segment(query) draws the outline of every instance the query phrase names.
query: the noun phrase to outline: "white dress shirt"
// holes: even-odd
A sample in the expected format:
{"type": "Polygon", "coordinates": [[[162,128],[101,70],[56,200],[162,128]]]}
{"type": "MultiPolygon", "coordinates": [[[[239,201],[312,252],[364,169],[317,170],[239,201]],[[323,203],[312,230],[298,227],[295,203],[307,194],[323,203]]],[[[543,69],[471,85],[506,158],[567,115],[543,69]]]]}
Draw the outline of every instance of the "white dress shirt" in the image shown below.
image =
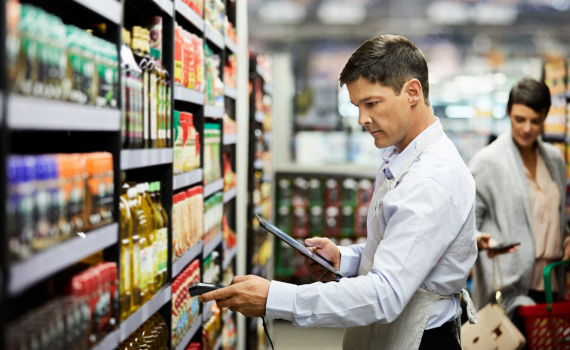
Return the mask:
{"type": "MultiPolygon", "coordinates": [[[[271,319],[279,318],[292,321],[297,327],[348,327],[369,325],[376,322],[389,323],[398,317],[419,287],[442,296],[460,292],[477,257],[474,203],[475,199],[475,184],[472,176],[452,142],[443,134],[427,146],[393,190],[384,197],[378,218],[382,234],[382,241],[376,251],[371,272],[362,276],[357,276],[364,245],[340,247],[341,257],[340,271],[345,277],[338,282],[318,283],[299,286],[276,281],[271,282],[266,305],[266,318],[271,319]]],[[[415,149],[440,122],[438,120],[413,140],[400,154],[394,146],[387,149],[383,157],[384,161],[377,172],[376,183],[385,176],[390,179],[397,175],[415,149]]],[[[426,329],[436,328],[460,315],[460,308],[457,300],[444,300],[437,303],[428,321],[426,329]]]]}

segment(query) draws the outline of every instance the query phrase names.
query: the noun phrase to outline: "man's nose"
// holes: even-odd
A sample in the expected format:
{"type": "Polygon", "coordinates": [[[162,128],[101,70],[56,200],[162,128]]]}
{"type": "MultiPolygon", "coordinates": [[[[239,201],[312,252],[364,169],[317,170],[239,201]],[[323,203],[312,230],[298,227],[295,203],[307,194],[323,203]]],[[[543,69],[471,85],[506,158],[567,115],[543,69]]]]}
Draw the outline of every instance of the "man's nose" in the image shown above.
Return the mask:
{"type": "Polygon", "coordinates": [[[359,125],[364,126],[369,123],[371,122],[371,121],[370,117],[366,116],[365,112],[364,112],[361,110],[359,110],[359,116],[358,121],[359,125]]]}

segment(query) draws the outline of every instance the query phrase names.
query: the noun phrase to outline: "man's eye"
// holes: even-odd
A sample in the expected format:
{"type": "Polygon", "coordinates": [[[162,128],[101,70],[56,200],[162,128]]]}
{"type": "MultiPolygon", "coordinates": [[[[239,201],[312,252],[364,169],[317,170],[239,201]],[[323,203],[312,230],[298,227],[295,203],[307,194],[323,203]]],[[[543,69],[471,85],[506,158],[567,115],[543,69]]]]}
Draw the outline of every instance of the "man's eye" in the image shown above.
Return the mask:
{"type": "Polygon", "coordinates": [[[369,102],[371,103],[367,103],[369,107],[372,107],[376,105],[378,103],[376,102],[369,102]]]}

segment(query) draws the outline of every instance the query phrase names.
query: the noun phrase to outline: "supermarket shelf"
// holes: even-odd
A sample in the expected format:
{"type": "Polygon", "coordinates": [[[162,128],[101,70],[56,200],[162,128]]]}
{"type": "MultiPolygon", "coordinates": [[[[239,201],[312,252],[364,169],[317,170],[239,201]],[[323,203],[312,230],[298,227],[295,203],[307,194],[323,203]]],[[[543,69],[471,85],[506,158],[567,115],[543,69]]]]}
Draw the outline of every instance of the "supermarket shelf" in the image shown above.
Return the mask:
{"type": "Polygon", "coordinates": [[[224,85],[224,95],[227,97],[234,99],[234,100],[237,99],[237,89],[226,85],[225,87],[224,85]]]}
{"type": "Polygon", "coordinates": [[[227,323],[232,316],[233,315],[233,311],[229,310],[231,309],[226,309],[226,312],[224,320],[224,324],[228,324],[227,323]]]}
{"type": "Polygon", "coordinates": [[[176,348],[176,350],[185,350],[195,334],[196,334],[202,324],[201,319],[202,321],[202,315],[198,315],[198,316],[190,328],[186,333],[185,335],[176,348]]]}
{"type": "Polygon", "coordinates": [[[204,93],[197,91],[181,86],[175,85],[174,92],[174,98],[175,100],[187,102],[199,105],[204,105],[204,93]]]}
{"type": "Polygon", "coordinates": [[[13,264],[10,268],[10,279],[8,283],[8,292],[12,295],[16,295],[36,283],[69,266],[90,255],[108,247],[118,242],[118,223],[113,223],[97,229],[87,232],[84,239],[79,236],[70,239],[44,251],[38,253],[23,261],[13,264]]]}
{"type": "Polygon", "coordinates": [[[222,341],[221,334],[220,337],[219,335],[216,343],[214,347],[214,350],[218,350],[221,349],[222,341]]]}
{"type": "Polygon", "coordinates": [[[162,149],[151,149],[129,150],[121,150],[121,170],[126,170],[163,164],[172,163],[173,159],[173,152],[172,148],[166,148],[162,149]]]}
{"type": "Polygon", "coordinates": [[[254,168],[257,169],[263,169],[264,163],[265,162],[261,159],[255,159],[254,162],[254,168]]]}
{"type": "Polygon", "coordinates": [[[225,109],[221,107],[216,107],[208,105],[206,105],[204,109],[204,116],[207,117],[216,118],[220,118],[224,117],[225,109]]]}
{"type": "Polygon", "coordinates": [[[305,174],[309,175],[314,174],[321,174],[329,176],[353,176],[357,178],[362,178],[375,179],[378,168],[374,167],[369,167],[357,166],[353,164],[327,165],[326,164],[315,166],[301,165],[292,163],[290,164],[276,164],[276,173],[293,174],[305,174]]]}
{"type": "Polygon", "coordinates": [[[268,84],[263,84],[263,89],[265,93],[269,95],[273,95],[273,86],[268,84]]]}
{"type": "Polygon", "coordinates": [[[117,329],[110,333],[105,336],[98,344],[94,346],[91,350],[112,350],[117,348],[119,344],[119,339],[120,331],[121,330],[117,329]]]}
{"type": "Polygon", "coordinates": [[[205,198],[223,189],[223,179],[218,179],[211,183],[205,186],[204,185],[204,189],[203,193],[204,197],[205,198]]]}
{"type": "Polygon", "coordinates": [[[173,182],[173,190],[177,190],[186,187],[196,184],[200,184],[203,179],[203,169],[199,168],[201,169],[196,169],[189,172],[183,173],[178,175],[174,175],[173,182]]]}
{"type": "Polygon", "coordinates": [[[74,0],[75,2],[80,4],[103,17],[112,22],[116,24],[120,24],[122,17],[122,5],[120,1],[114,0],[74,0]]]}
{"type": "Polygon", "coordinates": [[[215,249],[222,241],[223,237],[221,232],[220,232],[209,242],[204,245],[203,252],[203,256],[204,258],[208,256],[211,252],[215,250],[215,249]]]}
{"type": "Polygon", "coordinates": [[[215,300],[208,302],[203,304],[203,311],[202,316],[203,314],[203,323],[207,322],[207,320],[211,317],[213,313],[211,310],[212,305],[215,303],[215,300]]]}
{"type": "Polygon", "coordinates": [[[203,18],[199,15],[186,4],[181,0],[175,0],[175,8],[177,12],[185,18],[191,23],[201,32],[203,32],[205,24],[203,18]]]}
{"type": "Polygon", "coordinates": [[[224,35],[224,39],[225,45],[232,53],[237,54],[238,52],[237,44],[228,36],[226,35],[224,35]]]}
{"type": "Polygon", "coordinates": [[[236,144],[237,140],[237,134],[224,134],[223,137],[223,144],[226,145],[236,144]]]}
{"type": "Polygon", "coordinates": [[[172,1],[173,0],[153,0],[161,9],[171,17],[173,17],[174,13],[174,5],[172,1]]]}
{"type": "Polygon", "coordinates": [[[231,263],[235,257],[237,253],[237,244],[235,247],[231,248],[228,252],[227,256],[225,257],[224,258],[222,266],[222,269],[225,270],[231,263]]]}
{"type": "Polygon", "coordinates": [[[205,27],[205,36],[206,38],[220,49],[223,50],[224,48],[224,38],[221,33],[218,32],[206,24],[205,27]]]}
{"type": "Polygon", "coordinates": [[[256,111],[255,114],[255,120],[260,123],[263,123],[265,120],[265,115],[264,113],[260,111],[256,111]]]}
{"type": "Polygon", "coordinates": [[[13,94],[9,97],[8,104],[8,117],[7,121],[9,129],[20,130],[26,129],[31,130],[64,130],[87,131],[116,131],[120,130],[120,111],[116,109],[104,108],[99,108],[61,101],[47,100],[22,96],[13,94]]]}
{"type": "Polygon", "coordinates": [[[226,192],[224,192],[223,198],[223,202],[226,203],[230,201],[236,197],[237,193],[237,189],[238,188],[234,187],[232,188],[226,192]]]}
{"type": "Polygon", "coordinates": [[[173,263],[172,268],[172,278],[174,278],[180,274],[188,265],[192,261],[200,255],[203,249],[203,243],[204,242],[200,241],[192,247],[177,260],[173,263]]]}
{"type": "Polygon", "coordinates": [[[122,342],[157,311],[171,299],[171,286],[169,285],[160,290],[157,294],[134,313],[123,322],[121,322],[120,329],[120,341],[122,342]]]}

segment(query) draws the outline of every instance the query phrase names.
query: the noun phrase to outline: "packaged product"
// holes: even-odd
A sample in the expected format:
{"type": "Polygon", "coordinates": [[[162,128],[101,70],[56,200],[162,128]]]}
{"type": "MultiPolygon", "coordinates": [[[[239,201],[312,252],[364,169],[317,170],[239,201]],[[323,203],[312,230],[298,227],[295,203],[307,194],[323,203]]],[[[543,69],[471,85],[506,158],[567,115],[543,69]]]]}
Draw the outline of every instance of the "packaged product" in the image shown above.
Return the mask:
{"type": "Polygon", "coordinates": [[[174,55],[174,80],[176,84],[183,85],[183,74],[184,76],[183,69],[184,55],[182,33],[183,29],[176,23],[175,32],[175,41],[174,46],[175,44],[174,55]]]}
{"type": "Polygon", "coordinates": [[[159,65],[162,65],[162,35],[163,25],[161,16],[153,16],[151,19],[151,24],[149,28],[150,36],[150,52],[151,56],[155,57],[155,58],[159,65]]]}

